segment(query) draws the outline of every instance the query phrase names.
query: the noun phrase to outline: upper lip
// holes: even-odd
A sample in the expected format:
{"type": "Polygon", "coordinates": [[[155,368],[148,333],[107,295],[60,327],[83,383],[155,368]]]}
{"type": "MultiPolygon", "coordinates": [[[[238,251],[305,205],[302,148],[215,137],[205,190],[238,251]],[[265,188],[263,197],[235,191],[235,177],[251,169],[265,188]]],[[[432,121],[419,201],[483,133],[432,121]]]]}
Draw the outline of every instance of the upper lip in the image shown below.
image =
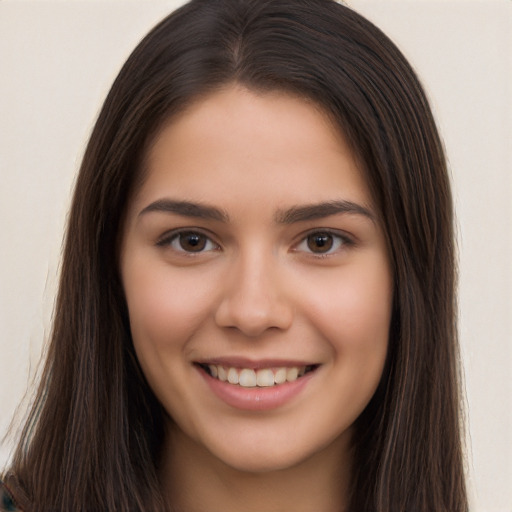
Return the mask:
{"type": "Polygon", "coordinates": [[[273,358],[254,360],[242,357],[217,357],[194,361],[198,364],[207,365],[218,365],[226,367],[243,368],[254,369],[254,370],[266,368],[292,367],[315,366],[319,364],[308,361],[291,359],[281,359],[273,358]]]}

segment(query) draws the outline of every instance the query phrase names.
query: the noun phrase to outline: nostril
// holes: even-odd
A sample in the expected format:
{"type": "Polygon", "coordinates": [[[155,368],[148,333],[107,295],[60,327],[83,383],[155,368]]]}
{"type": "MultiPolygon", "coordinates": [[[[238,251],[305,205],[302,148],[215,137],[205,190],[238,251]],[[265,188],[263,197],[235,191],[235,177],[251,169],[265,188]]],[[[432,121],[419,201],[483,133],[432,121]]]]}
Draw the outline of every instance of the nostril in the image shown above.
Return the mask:
{"type": "Polygon", "coordinates": [[[265,304],[256,304],[239,299],[234,298],[224,300],[217,310],[215,316],[215,320],[218,326],[225,328],[236,329],[251,337],[259,336],[266,331],[275,329],[284,330],[290,326],[292,319],[292,314],[291,309],[283,303],[282,304],[269,302],[265,304]]]}

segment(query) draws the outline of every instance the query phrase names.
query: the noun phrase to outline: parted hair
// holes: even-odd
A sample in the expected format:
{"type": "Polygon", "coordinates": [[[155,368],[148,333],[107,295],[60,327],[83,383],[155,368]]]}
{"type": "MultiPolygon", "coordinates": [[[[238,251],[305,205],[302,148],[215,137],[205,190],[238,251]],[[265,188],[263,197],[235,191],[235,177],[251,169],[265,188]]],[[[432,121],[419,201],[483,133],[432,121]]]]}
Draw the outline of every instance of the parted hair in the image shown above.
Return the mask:
{"type": "Polygon", "coordinates": [[[165,412],[149,388],[135,356],[118,264],[120,237],[128,201],[143,179],[145,154],[162,125],[193,102],[234,82],[256,92],[283,91],[316,103],[335,122],[361,164],[387,238],[393,268],[394,294],[387,363],[376,394],[355,423],[354,459],[349,512],[468,512],[464,475],[456,315],[456,272],[451,191],[444,152],[425,93],[413,69],[395,45],[374,25],[348,7],[331,0],[192,0],[159,23],[138,45],[120,71],[104,103],[88,143],[76,183],[65,240],[59,288],[45,366],[35,400],[10,469],[36,511],[171,511],[159,488],[158,476],[165,412]]]}

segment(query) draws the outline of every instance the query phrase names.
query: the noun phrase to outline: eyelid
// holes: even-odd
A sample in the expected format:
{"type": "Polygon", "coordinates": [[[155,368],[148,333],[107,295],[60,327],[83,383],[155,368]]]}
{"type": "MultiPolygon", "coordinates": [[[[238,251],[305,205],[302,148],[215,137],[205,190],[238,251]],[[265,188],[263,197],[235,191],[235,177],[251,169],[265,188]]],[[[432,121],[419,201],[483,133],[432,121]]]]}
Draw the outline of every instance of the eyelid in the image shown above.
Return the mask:
{"type": "MultiPolygon", "coordinates": [[[[292,252],[303,252],[313,257],[319,258],[323,258],[331,256],[350,246],[355,244],[354,238],[345,232],[330,228],[313,228],[301,234],[297,242],[292,247],[292,252]],[[307,243],[307,239],[316,234],[326,234],[331,236],[339,241],[335,249],[322,253],[316,253],[305,248],[301,249],[300,246],[307,243]]],[[[161,235],[154,245],[161,247],[170,247],[172,242],[177,239],[179,235],[187,233],[198,234],[207,238],[209,242],[216,247],[196,252],[170,248],[176,252],[188,256],[192,256],[210,252],[221,249],[221,245],[216,241],[214,236],[209,231],[202,228],[194,227],[180,227],[168,231],[161,235]]]]}
{"type": "Polygon", "coordinates": [[[220,244],[216,242],[213,236],[207,231],[201,228],[193,227],[179,227],[166,232],[159,237],[155,244],[157,247],[170,247],[177,253],[180,253],[186,255],[193,255],[211,252],[211,251],[220,249],[220,244]],[[186,233],[198,234],[205,237],[216,247],[213,249],[209,249],[195,252],[176,249],[171,247],[171,244],[180,234],[184,234],[186,233]]]}
{"type": "Polygon", "coordinates": [[[293,252],[303,252],[310,256],[317,258],[323,258],[332,256],[344,249],[354,245],[355,243],[355,239],[345,232],[329,228],[315,228],[301,234],[298,242],[293,247],[293,252]],[[333,250],[323,253],[316,253],[308,249],[299,249],[300,246],[307,243],[307,239],[316,234],[327,234],[339,240],[340,244],[333,250]]]}

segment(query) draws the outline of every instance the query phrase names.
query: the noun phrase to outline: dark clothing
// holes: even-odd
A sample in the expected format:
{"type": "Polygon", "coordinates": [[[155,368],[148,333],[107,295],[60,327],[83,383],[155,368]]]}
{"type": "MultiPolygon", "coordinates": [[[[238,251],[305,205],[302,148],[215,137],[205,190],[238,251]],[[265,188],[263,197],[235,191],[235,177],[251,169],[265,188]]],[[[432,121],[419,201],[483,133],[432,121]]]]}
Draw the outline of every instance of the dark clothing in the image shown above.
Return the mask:
{"type": "Polygon", "coordinates": [[[20,487],[15,476],[11,473],[8,473],[5,477],[4,481],[0,481],[0,512],[30,512],[31,508],[25,494],[20,487]]]}

